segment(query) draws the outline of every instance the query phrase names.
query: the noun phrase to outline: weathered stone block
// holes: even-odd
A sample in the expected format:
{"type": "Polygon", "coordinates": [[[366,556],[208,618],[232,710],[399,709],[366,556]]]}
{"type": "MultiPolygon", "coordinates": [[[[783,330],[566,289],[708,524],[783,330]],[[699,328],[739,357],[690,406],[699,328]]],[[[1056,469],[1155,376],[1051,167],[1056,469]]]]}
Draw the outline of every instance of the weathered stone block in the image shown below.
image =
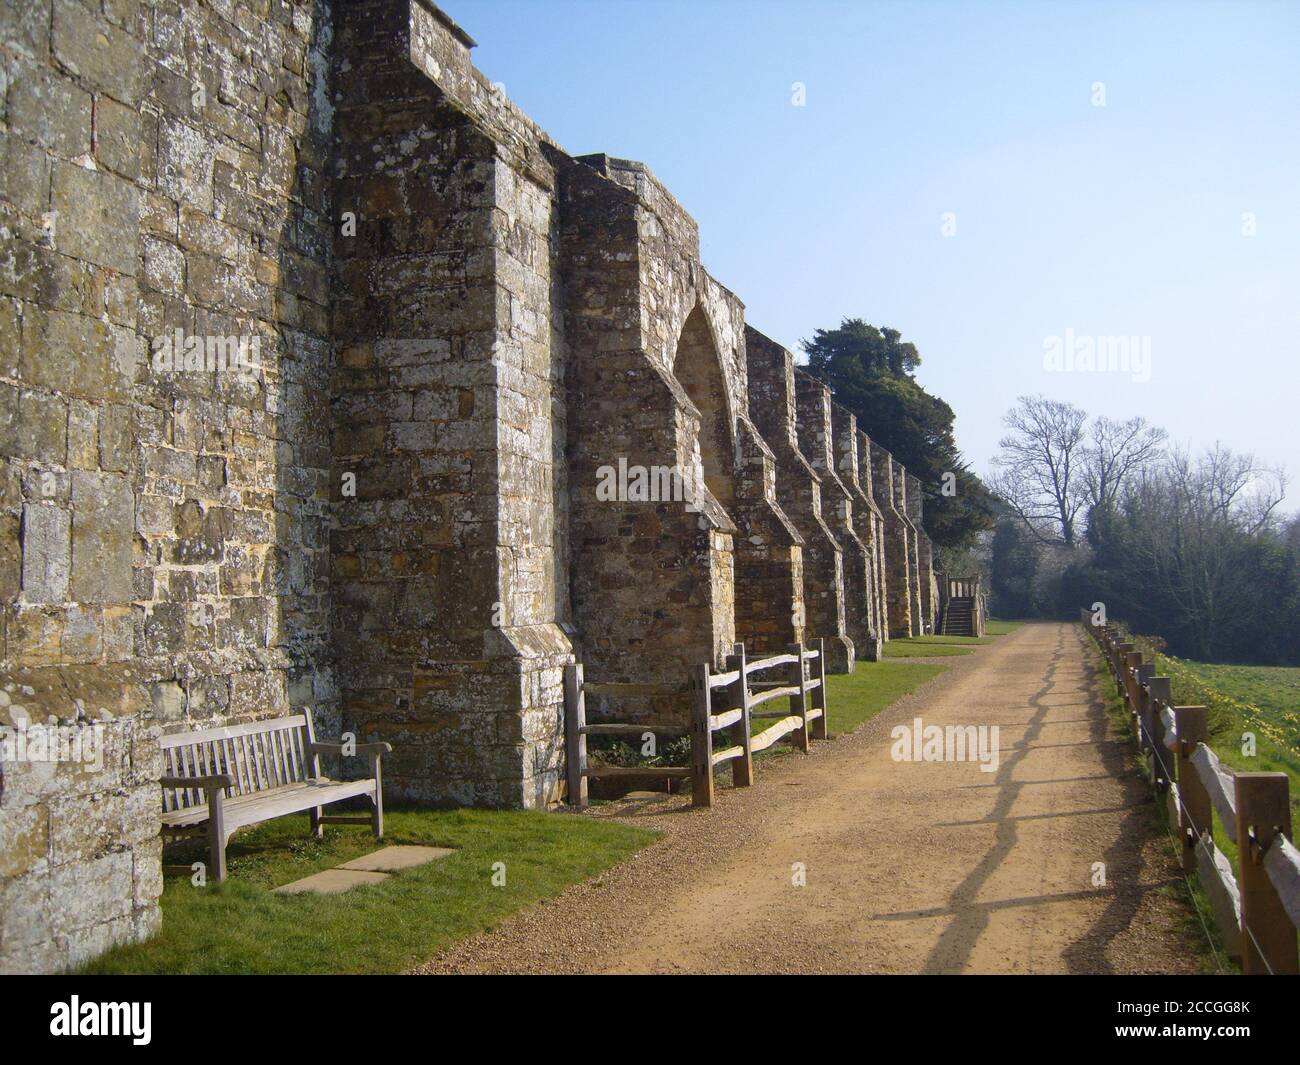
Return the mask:
{"type": "Polygon", "coordinates": [[[24,599],[34,603],[58,603],[67,600],[71,567],[71,516],[68,511],[52,506],[40,504],[29,504],[23,507],[23,548],[22,580],[24,599]]]}
{"type": "Polygon", "coordinates": [[[141,140],[141,124],[138,110],[120,103],[109,96],[100,94],[95,101],[95,156],[98,162],[110,170],[125,178],[135,180],[140,172],[138,147],[141,140]]]}
{"type": "Polygon", "coordinates": [[[132,275],[136,273],[136,252],[134,240],[123,240],[123,233],[135,233],[139,215],[138,192],[134,186],[122,178],[105,171],[93,171],[79,166],[63,163],[56,166],[54,172],[52,202],[58,217],[56,244],[63,253],[132,275]]]}
{"type": "Polygon", "coordinates": [[[91,147],[91,95],[74,84],[71,79],[34,62],[19,58],[8,65],[9,87],[7,98],[9,130],[21,130],[24,137],[64,158],[72,158],[89,152],[91,147]]]}
{"type": "Polygon", "coordinates": [[[139,101],[142,89],[144,65],[141,61],[141,44],[120,27],[100,18],[78,0],[54,0],[52,42],[53,54],[64,66],[92,86],[110,93],[124,104],[133,106],[139,101]]]}
{"type": "Polygon", "coordinates": [[[67,401],[59,396],[41,392],[25,390],[18,392],[0,384],[0,436],[5,435],[5,426],[16,423],[17,428],[12,435],[12,454],[44,465],[63,466],[66,460],[67,430],[67,401]],[[16,413],[10,403],[16,401],[16,413]]]}
{"type": "Polygon", "coordinates": [[[21,210],[35,217],[49,209],[50,176],[51,168],[48,156],[37,147],[24,143],[19,137],[9,133],[0,133],[0,198],[7,199],[21,210]]]}
{"type": "MultiPolygon", "coordinates": [[[[52,938],[51,871],[43,869],[10,879],[0,879],[0,958],[11,959],[4,963],[9,966],[18,962],[18,952],[52,938]]],[[[35,971],[28,969],[11,969],[8,971],[35,971]]]]}
{"type": "Polygon", "coordinates": [[[132,491],[126,478],[120,475],[75,471],[73,477],[72,567],[71,590],[73,598],[83,603],[122,603],[131,598],[131,537],[133,509],[132,491]]]}
{"type": "Polygon", "coordinates": [[[49,808],[43,803],[20,804],[17,796],[0,804],[0,836],[5,842],[0,851],[0,880],[41,873],[47,869],[49,852],[49,808]]]}

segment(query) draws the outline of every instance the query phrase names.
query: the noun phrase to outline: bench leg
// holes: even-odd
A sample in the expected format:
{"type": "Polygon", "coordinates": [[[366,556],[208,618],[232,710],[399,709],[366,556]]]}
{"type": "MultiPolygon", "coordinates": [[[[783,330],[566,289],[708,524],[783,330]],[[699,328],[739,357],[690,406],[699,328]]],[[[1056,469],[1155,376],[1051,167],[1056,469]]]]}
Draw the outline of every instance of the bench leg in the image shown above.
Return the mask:
{"type": "Polygon", "coordinates": [[[372,822],[375,839],[382,840],[384,832],[383,823],[383,814],[382,791],[379,761],[375,759],[373,768],[374,784],[375,789],[372,799],[373,809],[372,822]]]}
{"type": "Polygon", "coordinates": [[[208,829],[210,860],[210,880],[221,883],[226,877],[226,858],[225,854],[226,840],[223,826],[220,818],[212,818],[209,823],[208,829]]]}
{"type": "Polygon", "coordinates": [[[311,834],[313,838],[319,839],[323,839],[323,826],[321,822],[322,810],[321,806],[310,809],[311,834]]]}
{"type": "Polygon", "coordinates": [[[226,861],[225,850],[227,839],[224,824],[223,791],[214,789],[208,793],[209,804],[208,837],[211,864],[210,879],[216,882],[222,882],[226,876],[226,861]]]}

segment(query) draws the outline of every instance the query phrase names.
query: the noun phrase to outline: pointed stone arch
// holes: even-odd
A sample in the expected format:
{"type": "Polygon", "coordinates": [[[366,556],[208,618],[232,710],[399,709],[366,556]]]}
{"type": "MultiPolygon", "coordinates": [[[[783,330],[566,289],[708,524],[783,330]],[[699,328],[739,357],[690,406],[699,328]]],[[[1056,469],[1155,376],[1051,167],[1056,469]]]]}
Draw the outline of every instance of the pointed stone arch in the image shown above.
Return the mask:
{"type": "Polygon", "coordinates": [[[730,506],[735,498],[735,457],[734,416],[729,392],[712,326],[701,305],[697,303],[683,323],[673,358],[673,373],[701,414],[699,445],[705,485],[724,508],[730,506]]]}

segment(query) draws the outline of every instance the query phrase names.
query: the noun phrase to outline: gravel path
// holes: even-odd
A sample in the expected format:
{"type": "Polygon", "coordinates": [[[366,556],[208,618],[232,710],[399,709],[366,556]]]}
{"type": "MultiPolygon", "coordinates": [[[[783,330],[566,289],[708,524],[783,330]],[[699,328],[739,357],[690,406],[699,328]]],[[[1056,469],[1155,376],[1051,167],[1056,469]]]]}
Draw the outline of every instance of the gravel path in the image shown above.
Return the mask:
{"type": "Polygon", "coordinates": [[[722,789],[712,810],[694,810],[677,799],[609,805],[579,816],[611,817],[663,830],[666,836],[626,862],[439,954],[417,972],[773,973],[1030,973],[1195,972],[1199,968],[1183,927],[1183,910],[1166,890],[1179,876],[1168,839],[1155,827],[1144,787],[1130,770],[1131,747],[1108,721],[1094,691],[1090,655],[1077,625],[1029,624],[968,656],[939,659],[949,669],[848,736],[814,746],[814,753],[760,760],[753,789],[722,789]],[[925,724],[999,726],[1000,756],[996,772],[983,772],[974,761],[894,761],[890,729],[920,716],[925,724]],[[1106,886],[1093,886],[1097,862],[1105,864],[1106,886]],[[799,867],[807,883],[795,887],[799,867]]]}

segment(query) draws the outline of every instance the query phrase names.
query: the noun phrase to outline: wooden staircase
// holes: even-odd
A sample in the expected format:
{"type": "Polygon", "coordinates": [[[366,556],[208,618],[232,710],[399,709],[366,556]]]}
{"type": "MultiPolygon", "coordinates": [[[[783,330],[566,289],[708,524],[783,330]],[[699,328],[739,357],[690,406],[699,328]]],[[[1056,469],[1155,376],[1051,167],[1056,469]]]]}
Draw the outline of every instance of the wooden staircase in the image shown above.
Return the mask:
{"type": "Polygon", "coordinates": [[[975,601],[973,597],[961,597],[959,598],[950,598],[943,613],[940,626],[940,635],[975,636],[975,601]]]}

